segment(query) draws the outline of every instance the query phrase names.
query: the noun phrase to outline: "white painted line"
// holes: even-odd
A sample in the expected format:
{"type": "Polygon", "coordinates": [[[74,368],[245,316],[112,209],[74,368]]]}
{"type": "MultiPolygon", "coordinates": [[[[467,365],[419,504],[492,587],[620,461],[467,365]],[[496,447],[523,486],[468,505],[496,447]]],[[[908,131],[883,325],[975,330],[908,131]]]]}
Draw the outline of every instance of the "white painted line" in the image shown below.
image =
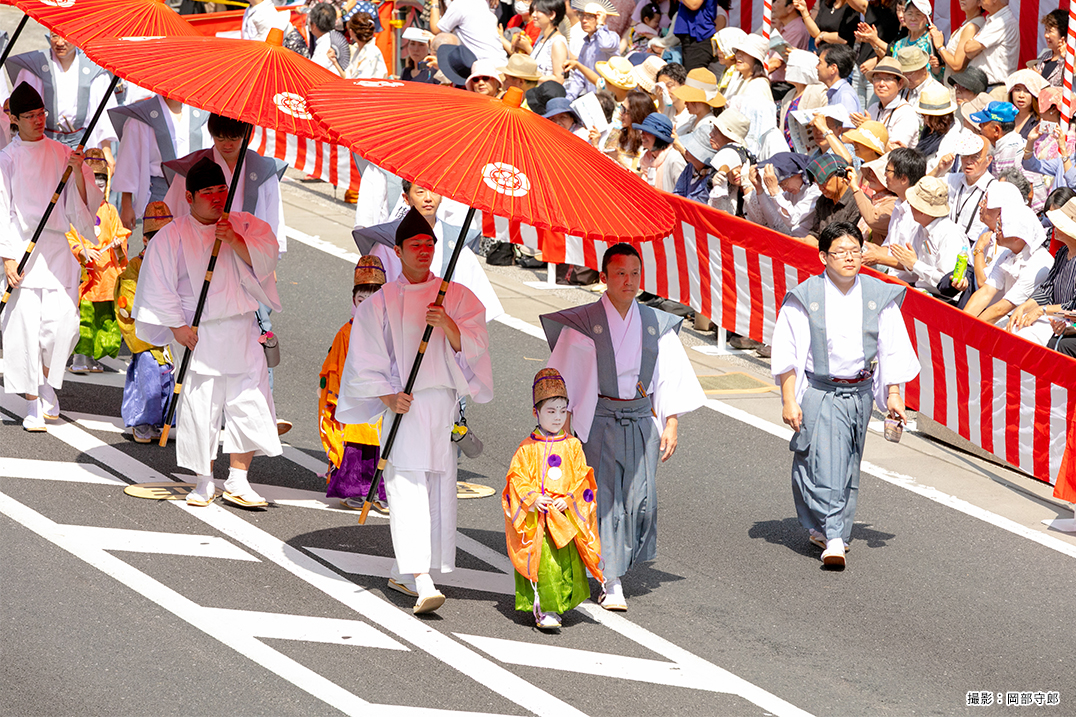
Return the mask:
{"type": "Polygon", "coordinates": [[[404,651],[410,651],[407,647],[378,631],[370,625],[361,621],[217,608],[204,608],[234,628],[260,638],[282,639],[404,651]]]}
{"type": "Polygon", "coordinates": [[[319,460],[291,445],[282,442],[283,456],[292,462],[312,472],[316,475],[322,477],[326,474],[328,467],[328,463],[327,459],[319,460]]]}
{"type": "MultiPolygon", "coordinates": [[[[281,567],[346,606],[494,692],[538,715],[557,717],[584,714],[567,703],[544,691],[387,601],[361,588],[300,550],[289,545],[216,504],[203,508],[189,507],[182,501],[166,501],[172,506],[203,522],[281,567]]],[[[370,714],[367,703],[301,666],[291,667],[294,662],[256,642],[258,649],[269,650],[254,657],[248,645],[216,635],[211,629],[200,628],[323,700],[350,714],[370,714]]],[[[51,435],[93,457],[114,470],[138,475],[136,482],[165,481],[169,479],[71,423],[49,428],[51,435]]],[[[389,709],[378,705],[377,714],[412,713],[412,708],[389,709]]],[[[118,560],[123,569],[135,572],[134,582],[151,579],[118,560]]],[[[86,553],[94,553],[115,561],[111,554],[87,549],[86,553]]],[[[95,555],[76,554],[96,566],[95,555]]],[[[171,594],[191,605],[190,601],[169,590],[171,594]]],[[[4,503],[0,503],[0,511],[6,512],[4,503]]],[[[194,620],[181,616],[200,627],[194,620]]]]}
{"type": "MultiPolygon", "coordinates": [[[[514,576],[499,572],[479,571],[461,568],[457,568],[450,572],[431,573],[435,583],[439,585],[507,595],[515,595],[514,576]]],[[[393,558],[369,555],[323,548],[307,547],[302,548],[328,562],[342,571],[351,574],[390,578],[393,558]]]]}
{"type": "Polygon", "coordinates": [[[59,525],[59,530],[71,540],[103,550],[227,559],[252,562],[261,562],[257,558],[231,543],[217,536],[197,535],[75,525],[59,525]]]}
{"type": "Polygon", "coordinates": [[[504,663],[516,665],[568,671],[589,675],[639,681],[670,686],[700,689],[721,692],[717,685],[698,683],[690,674],[674,663],[527,642],[455,633],[458,637],[504,663]]]}
{"type": "Polygon", "coordinates": [[[98,361],[103,365],[125,375],[128,368],[128,362],[118,358],[108,357],[103,357],[98,361]]]}
{"type": "Polygon", "coordinates": [[[466,552],[476,557],[504,573],[514,576],[515,569],[507,555],[492,549],[457,530],[456,540],[457,548],[466,552]]]}
{"type": "Polygon", "coordinates": [[[115,417],[93,414],[66,411],[61,407],[61,414],[66,418],[73,421],[87,430],[94,431],[124,434],[125,428],[122,417],[115,417]]]}
{"type": "Polygon", "coordinates": [[[323,240],[318,236],[311,236],[291,227],[285,226],[283,231],[286,237],[290,240],[294,240],[329,254],[345,260],[354,265],[361,256],[355,253],[341,248],[327,241],[323,240]]]}
{"type": "MultiPolygon", "coordinates": [[[[275,485],[254,482],[250,483],[262,497],[273,503],[286,506],[331,511],[347,515],[353,515],[357,521],[358,512],[351,509],[342,507],[338,498],[327,498],[324,493],[275,485]]],[[[173,478],[182,483],[193,483],[194,476],[188,474],[172,473],[173,478]]],[[[371,511],[367,516],[381,518],[387,520],[389,516],[384,516],[376,511],[371,511]]],[[[222,487],[218,481],[218,490],[222,487]]]]}
{"type": "Polygon", "coordinates": [[[545,341],[546,337],[544,332],[541,328],[532,325],[527,322],[507,314],[502,314],[493,320],[534,337],[545,341]]]}
{"type": "Polygon", "coordinates": [[[93,464],[0,457],[0,476],[15,478],[64,481],[108,485],[127,486],[125,482],[98,466],[93,464]]]}

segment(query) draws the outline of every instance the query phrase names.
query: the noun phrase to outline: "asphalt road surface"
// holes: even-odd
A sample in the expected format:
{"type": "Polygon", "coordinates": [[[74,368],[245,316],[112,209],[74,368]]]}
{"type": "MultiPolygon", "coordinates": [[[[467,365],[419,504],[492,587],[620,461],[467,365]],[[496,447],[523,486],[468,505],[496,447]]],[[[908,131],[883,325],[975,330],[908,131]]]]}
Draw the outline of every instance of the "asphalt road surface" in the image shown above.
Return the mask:
{"type": "Polygon", "coordinates": [[[129,498],[124,485],[174,479],[175,449],[135,444],[118,429],[122,374],[67,381],[59,394],[64,418],[45,434],[25,434],[18,423],[21,400],[4,395],[0,445],[0,712],[7,715],[266,715],[451,713],[571,715],[918,715],[967,713],[1070,714],[1076,686],[1069,605],[1076,590],[1075,551],[1037,542],[865,473],[847,570],[825,571],[795,518],[789,486],[790,455],[783,434],[705,407],[681,420],[680,449],[659,471],[659,559],[623,578],[630,612],[610,615],[589,601],[566,616],[560,634],[540,634],[528,613],[515,613],[499,500],[510,455],[534,424],[528,407],[531,378],[549,354],[536,330],[490,323],[496,399],[468,408],[468,421],[486,446],[481,457],[460,463],[460,479],[494,487],[495,496],[459,502],[457,571],[440,582],[449,600],[434,616],[413,617],[410,599],[385,588],[392,553],[387,521],[373,514],[365,527],[324,495],[324,461],[316,425],[318,370],[335,332],[349,317],[351,264],[294,240],[277,273],[285,312],[272,317],[284,358],[274,377],[277,414],[294,422],[284,457],[255,459],[250,476],[275,503],[265,512],[129,498]],[[1059,700],[1056,706],[998,707],[1006,692],[1059,700]],[[988,692],[992,707],[968,707],[968,693],[988,692]]]}

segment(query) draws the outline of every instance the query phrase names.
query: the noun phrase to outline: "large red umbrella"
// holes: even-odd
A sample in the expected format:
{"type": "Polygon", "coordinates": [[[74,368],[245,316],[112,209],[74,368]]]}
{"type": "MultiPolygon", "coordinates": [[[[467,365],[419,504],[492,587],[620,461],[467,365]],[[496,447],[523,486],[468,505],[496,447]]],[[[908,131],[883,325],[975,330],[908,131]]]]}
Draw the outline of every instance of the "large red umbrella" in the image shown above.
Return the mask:
{"type": "Polygon", "coordinates": [[[544,118],[520,107],[521,96],[510,91],[503,100],[449,88],[387,80],[336,80],[307,94],[310,111],[328,127],[336,143],[346,145],[367,159],[392,172],[477,209],[544,228],[603,241],[652,240],[667,236],[672,231],[673,213],[667,202],[641,179],[605,157],[586,142],[544,118]]]}
{"type": "MultiPolygon", "coordinates": [[[[476,208],[545,228],[605,241],[656,240],[672,232],[674,215],[666,200],[639,178],[605,157],[584,141],[550,121],[522,108],[522,91],[511,87],[502,99],[422,84],[380,80],[334,81],[307,94],[309,109],[329,128],[337,144],[345,144],[374,163],[470,207],[448,265],[436,303],[441,304],[476,208]]],[[[403,414],[394,419],[358,522],[364,523],[398,431],[403,414]]],[[[427,325],[403,392],[411,394],[433,327],[427,325]]]]}
{"type": "MultiPolygon", "coordinates": [[[[256,125],[321,141],[330,141],[329,135],[306,109],[304,95],[312,87],[336,79],[336,75],[283,46],[283,32],[273,28],[264,42],[199,36],[140,40],[102,40],[91,42],[84,48],[88,56],[100,65],[133,83],[169,98],[224,116],[256,125]]],[[[192,351],[185,350],[160,441],[162,447],[166,445],[170,427],[192,351]]],[[[191,326],[197,331],[221,243],[216,239],[191,326]]],[[[242,144],[224,211],[224,221],[230,212],[250,136],[249,130],[242,144]]]]}
{"type": "MultiPolygon", "coordinates": [[[[0,64],[5,60],[30,16],[64,37],[74,45],[80,46],[96,38],[123,36],[141,37],[171,34],[195,36],[200,33],[161,0],[78,0],[77,5],[74,0],[0,0],[0,4],[14,5],[26,13],[3,51],[0,64]]],[[[31,256],[37,241],[54,208],[56,201],[70,177],[70,170],[66,170],[19,264],[18,273],[22,273],[31,256]]],[[[117,74],[112,80],[109,88],[89,122],[78,147],[81,151],[98,121],[120,78],[117,74]]],[[[0,313],[5,307],[12,292],[9,286],[0,300],[0,313]]]]}

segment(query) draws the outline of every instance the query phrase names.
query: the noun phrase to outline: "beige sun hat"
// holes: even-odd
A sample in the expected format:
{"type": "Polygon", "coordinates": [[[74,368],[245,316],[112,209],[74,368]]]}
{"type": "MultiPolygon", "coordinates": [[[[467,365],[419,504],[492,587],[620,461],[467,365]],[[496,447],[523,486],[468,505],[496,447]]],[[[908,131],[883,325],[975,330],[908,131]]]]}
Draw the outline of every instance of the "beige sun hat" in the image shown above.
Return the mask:
{"type": "Polygon", "coordinates": [[[750,120],[738,111],[731,109],[725,109],[716,119],[714,127],[722,134],[737,144],[743,144],[751,128],[750,120]]]}
{"type": "Polygon", "coordinates": [[[888,190],[888,186],[886,178],[886,169],[888,165],[889,158],[889,154],[887,153],[882,155],[878,158],[869,162],[863,162],[862,167],[866,169],[870,169],[881,184],[888,190]]]}
{"type": "Polygon", "coordinates": [[[906,192],[906,199],[911,206],[929,216],[937,218],[949,215],[948,190],[948,184],[944,180],[931,176],[925,176],[906,192]]]}
{"type": "Polygon", "coordinates": [[[865,74],[868,80],[872,80],[875,74],[890,74],[896,76],[904,82],[906,79],[900,64],[896,58],[890,57],[885,57],[874,68],[865,74]]]}
{"type": "Polygon", "coordinates": [[[1070,237],[1076,237],[1076,198],[1072,198],[1061,207],[1047,212],[1046,215],[1056,229],[1070,237]]]}
{"type": "Polygon", "coordinates": [[[847,131],[842,136],[842,140],[846,142],[856,142],[867,148],[872,150],[881,155],[885,153],[885,147],[889,140],[888,132],[884,124],[870,119],[861,124],[858,128],[847,131]]]}
{"type": "Polygon", "coordinates": [[[949,90],[939,84],[930,84],[920,95],[916,109],[920,115],[939,116],[955,112],[957,105],[953,101],[949,90]]]}
{"type": "Polygon", "coordinates": [[[658,72],[668,63],[657,55],[650,55],[641,64],[633,67],[633,72],[639,87],[648,93],[652,93],[655,88],[658,72]]]}
{"type": "Polygon", "coordinates": [[[539,81],[541,78],[536,61],[528,55],[520,53],[513,53],[508,60],[506,66],[496,68],[502,75],[509,76],[529,81],[539,81]]]}
{"type": "Polygon", "coordinates": [[[1027,69],[1022,69],[1008,76],[1005,81],[1006,93],[1011,93],[1013,88],[1017,85],[1024,85],[1035,98],[1038,98],[1042,90],[1050,86],[1049,82],[1035,71],[1027,69]]]}
{"type": "Polygon", "coordinates": [[[613,56],[607,61],[596,63],[595,70],[607,83],[623,90],[632,90],[637,84],[634,67],[629,60],[621,56],[613,56]]]}
{"type": "Polygon", "coordinates": [[[920,48],[916,46],[908,46],[900,49],[897,53],[897,59],[902,71],[906,73],[916,71],[925,68],[928,64],[929,59],[926,53],[920,48]]]}

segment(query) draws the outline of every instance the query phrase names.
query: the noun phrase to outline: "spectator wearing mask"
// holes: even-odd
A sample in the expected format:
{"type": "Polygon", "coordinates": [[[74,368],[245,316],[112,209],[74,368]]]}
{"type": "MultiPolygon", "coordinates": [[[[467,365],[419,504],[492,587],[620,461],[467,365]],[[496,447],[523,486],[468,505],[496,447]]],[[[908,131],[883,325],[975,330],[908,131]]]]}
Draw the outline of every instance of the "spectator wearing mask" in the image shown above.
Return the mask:
{"type": "Polygon", "coordinates": [[[854,69],[855,54],[849,45],[828,45],[821,48],[818,53],[817,74],[818,80],[827,87],[826,96],[828,104],[842,104],[848,111],[850,115],[862,113],[862,107],[858,96],[848,80],[854,69]]]}
{"type": "Polygon", "coordinates": [[[989,323],[1003,324],[1002,320],[1031,297],[1048,275],[1053,263],[1053,258],[1047,248],[1042,245],[1043,230],[1034,212],[1025,205],[1013,203],[1002,208],[997,244],[1002,249],[985,282],[970,298],[962,310],[989,323]]]}
{"type": "Polygon", "coordinates": [[[914,283],[914,274],[902,271],[898,262],[888,248],[893,244],[911,244],[914,240],[919,228],[910,213],[906,200],[906,192],[924,176],[926,165],[925,158],[915,150],[900,146],[889,153],[883,179],[886,187],[896,196],[886,237],[882,246],[866,245],[863,260],[864,265],[885,267],[896,270],[893,274],[907,283],[914,283]]]}
{"type": "Polygon", "coordinates": [[[582,46],[574,59],[566,63],[565,71],[571,70],[565,85],[568,99],[573,101],[579,97],[598,88],[600,80],[597,70],[597,63],[606,62],[615,55],[619,47],[619,37],[605,25],[607,10],[604,6],[596,2],[581,3],[575,0],[573,6],[579,14],[580,28],[584,34],[582,46]]]}
{"type": "Polygon", "coordinates": [[[705,204],[709,201],[712,170],[710,163],[715,154],[708,140],[695,133],[691,133],[682,139],[684,150],[683,155],[686,161],[685,168],[677,180],[673,193],[678,196],[705,204]]]}
{"type": "Polygon", "coordinates": [[[1055,255],[1053,264],[1047,277],[1030,298],[1014,310],[1006,329],[1036,343],[1073,355],[1076,351],[1072,328],[1063,324],[1054,314],[1059,310],[1076,311],[1076,199],[1070,199],[1063,207],[1051,211],[1048,216],[1054,227],[1054,238],[1062,244],[1055,255]]]}
{"type": "Polygon", "coordinates": [[[1019,43],[1019,23],[1008,6],[1008,0],[982,0],[981,5],[988,17],[981,31],[965,44],[965,53],[971,60],[971,66],[978,67],[984,71],[988,79],[988,93],[1004,85],[1007,77],[1017,70],[1019,43]]]}
{"type": "Polygon", "coordinates": [[[879,246],[883,244],[887,236],[894,205],[897,200],[896,195],[889,190],[885,182],[888,155],[883,155],[877,159],[863,164],[861,171],[861,181],[853,182],[852,187],[856,204],[861,216],[860,227],[865,236],[869,236],[869,242],[879,246]],[[868,188],[871,193],[867,195],[868,188]]]}
{"type": "Polygon", "coordinates": [[[454,33],[458,36],[462,44],[471,50],[477,59],[489,59],[501,66],[507,61],[507,55],[499,40],[497,20],[486,0],[453,0],[442,15],[439,2],[434,2],[430,7],[430,29],[435,35],[444,32],[454,33]]]}
{"type": "Polygon", "coordinates": [[[818,81],[818,58],[812,53],[802,50],[791,50],[786,61],[786,81],[791,84],[793,89],[787,93],[780,103],[778,114],[778,125],[788,146],[798,154],[810,154],[817,146],[804,124],[795,119],[794,113],[799,110],[813,110],[829,104],[826,95],[826,86],[818,81]]]}
{"type": "Polygon", "coordinates": [[[821,194],[817,186],[810,182],[807,170],[810,161],[805,155],[787,152],[777,154],[749,171],[749,182],[742,185],[746,194],[745,205],[746,218],[756,223],[787,235],[799,238],[806,237],[814,221],[816,203],[821,194]]]}
{"type": "Polygon", "coordinates": [[[814,181],[818,185],[821,195],[816,204],[815,218],[806,238],[806,242],[817,246],[817,238],[828,225],[837,222],[847,222],[856,226],[861,219],[851,186],[851,169],[843,159],[831,154],[824,154],[811,160],[807,170],[814,181]]]}
{"type": "MultiPolygon", "coordinates": [[[[709,129],[713,126],[715,112],[725,106],[725,98],[716,88],[716,77],[706,69],[697,69],[690,72],[684,85],[673,90],[671,94],[685,103],[685,108],[691,117],[691,123],[685,125],[683,129],[676,132],[681,138],[697,130],[702,133],[703,141],[709,143],[709,129]]],[[[679,144],[676,149],[683,154],[683,145],[679,144]]]]}
{"type": "Polygon", "coordinates": [[[905,83],[905,77],[897,59],[887,57],[880,61],[874,69],[867,74],[878,100],[871,105],[866,114],[860,113],[852,114],[851,119],[857,127],[869,119],[881,122],[886,128],[890,138],[886,149],[891,151],[897,147],[915,148],[919,133],[919,119],[915,109],[901,96],[905,83]]]}
{"type": "Polygon", "coordinates": [[[911,244],[891,243],[889,248],[892,255],[905,271],[915,276],[914,285],[940,297],[939,285],[944,277],[953,271],[959,254],[968,249],[967,238],[956,224],[949,219],[948,190],[946,183],[936,177],[924,176],[906,194],[906,201],[913,219],[919,226],[919,231],[911,244]]]}
{"type": "Polygon", "coordinates": [[[744,144],[751,125],[746,117],[733,109],[727,109],[719,115],[710,131],[710,146],[717,152],[710,162],[715,169],[708,203],[712,207],[739,216],[743,215],[743,196],[739,186],[742,180],[746,179],[746,168],[752,163],[744,144]]]}

